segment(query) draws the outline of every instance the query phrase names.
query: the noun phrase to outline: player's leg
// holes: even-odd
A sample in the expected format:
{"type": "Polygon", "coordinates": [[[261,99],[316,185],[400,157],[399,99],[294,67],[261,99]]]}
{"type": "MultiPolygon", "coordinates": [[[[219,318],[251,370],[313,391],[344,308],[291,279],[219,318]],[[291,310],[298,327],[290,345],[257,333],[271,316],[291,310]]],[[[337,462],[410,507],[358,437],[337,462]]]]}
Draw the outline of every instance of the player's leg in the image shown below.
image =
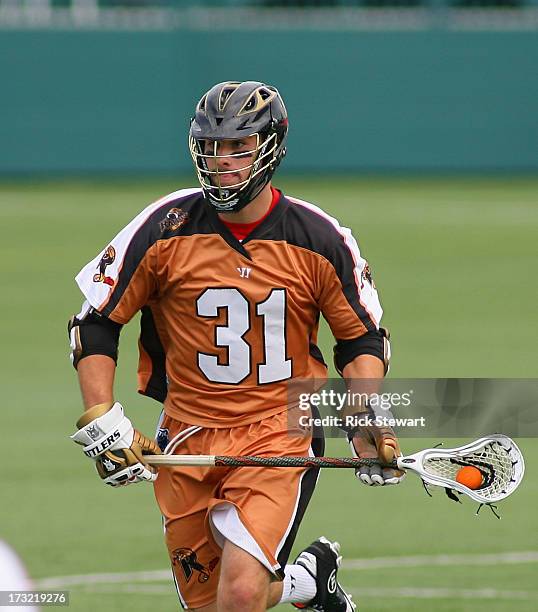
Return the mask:
{"type": "MultiPolygon", "coordinates": [[[[230,542],[226,540],[223,550],[217,600],[217,612],[241,611],[248,612],[264,611],[280,603],[291,603],[310,602],[316,597],[316,578],[300,564],[286,565],[286,576],[284,581],[271,581],[272,575],[262,564],[249,553],[230,542]]],[[[205,608],[202,612],[214,612],[205,608]]]]}
{"type": "Polygon", "coordinates": [[[260,562],[249,553],[226,539],[222,553],[220,575],[217,597],[217,612],[262,612],[266,610],[269,597],[271,573],[260,562]]]}
{"type": "MultiPolygon", "coordinates": [[[[217,612],[262,612],[280,603],[291,603],[310,602],[315,599],[317,590],[316,579],[302,564],[286,565],[286,576],[284,581],[271,581],[272,575],[262,564],[249,553],[230,542],[226,541],[223,548],[217,600],[217,612]]],[[[329,572],[325,568],[331,569],[330,559],[328,564],[324,566],[325,571],[318,572],[325,579],[329,572]]],[[[205,609],[199,612],[210,612],[205,609]]]]}

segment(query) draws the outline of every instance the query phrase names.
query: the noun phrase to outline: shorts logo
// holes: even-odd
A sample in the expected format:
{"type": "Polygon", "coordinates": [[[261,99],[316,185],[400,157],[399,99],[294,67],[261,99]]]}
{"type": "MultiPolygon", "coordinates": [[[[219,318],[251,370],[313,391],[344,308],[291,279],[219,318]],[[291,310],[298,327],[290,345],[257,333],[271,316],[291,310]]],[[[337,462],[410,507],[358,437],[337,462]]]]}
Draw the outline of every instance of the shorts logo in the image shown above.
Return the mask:
{"type": "Polygon", "coordinates": [[[327,588],[329,593],[335,593],[336,589],[336,570],[333,570],[330,575],[327,582],[327,588]]]}
{"type": "Polygon", "coordinates": [[[182,568],[186,581],[189,582],[193,575],[195,570],[199,572],[198,579],[198,583],[205,583],[209,578],[211,573],[218,563],[219,559],[218,556],[212,559],[207,566],[205,566],[198,562],[196,553],[191,548],[178,548],[172,552],[172,564],[175,566],[179,566],[182,568]]]}
{"type": "Polygon", "coordinates": [[[187,213],[181,209],[175,208],[171,208],[168,212],[165,218],[159,222],[159,226],[161,231],[163,232],[167,230],[174,231],[178,229],[185,224],[188,218],[188,213],[187,213]]]}
{"type": "Polygon", "coordinates": [[[93,280],[95,283],[101,282],[105,284],[110,286],[114,286],[115,280],[110,277],[105,276],[105,272],[107,267],[111,265],[115,261],[116,253],[114,247],[110,244],[106,249],[104,254],[101,259],[98,265],[99,273],[94,275],[93,280]]]}

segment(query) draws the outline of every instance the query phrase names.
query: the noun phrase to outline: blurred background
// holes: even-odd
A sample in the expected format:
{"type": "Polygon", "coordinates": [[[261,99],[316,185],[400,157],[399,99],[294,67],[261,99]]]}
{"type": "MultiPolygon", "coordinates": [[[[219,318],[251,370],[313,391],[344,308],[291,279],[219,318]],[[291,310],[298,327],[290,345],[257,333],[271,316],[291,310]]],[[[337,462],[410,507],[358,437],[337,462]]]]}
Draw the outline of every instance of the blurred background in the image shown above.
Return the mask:
{"type": "MultiPolygon", "coordinates": [[[[149,485],[117,491],[103,487],[89,462],[68,438],[82,409],[75,374],[69,362],[66,323],[82,302],[72,277],[142,208],[166,193],[196,184],[186,143],[189,121],[198,98],[213,84],[224,80],[262,80],[280,88],[290,115],[289,152],[274,180],[285,192],[320,205],[353,230],[378,286],[393,341],[392,377],[536,378],[538,233],[538,0],[0,0],[0,306],[0,368],[4,405],[0,413],[4,467],[1,474],[0,536],[20,554],[36,587],[70,589],[72,610],[179,610],[170,576],[159,516],[149,485]]],[[[429,499],[413,476],[399,487],[373,490],[359,485],[348,471],[324,473],[297,539],[294,553],[321,534],[340,540],[345,557],[342,578],[364,611],[533,612],[538,608],[536,573],[538,558],[536,440],[519,439],[527,461],[527,476],[519,490],[501,505],[501,522],[467,500],[459,506],[440,493],[429,499]]],[[[123,330],[115,393],[137,426],[152,433],[161,407],[135,393],[137,322],[123,330]]],[[[401,443],[406,454],[442,441],[404,438],[401,443]]],[[[326,360],[331,362],[332,340],[324,326],[320,339],[326,360]]],[[[332,440],[326,453],[345,456],[350,451],[341,440],[332,440]]]]}
{"type": "Polygon", "coordinates": [[[289,108],[291,123],[289,155],[284,171],[377,172],[535,172],[538,167],[538,147],[536,59],[538,55],[538,0],[218,0],[0,0],[0,70],[2,75],[0,175],[48,173],[167,173],[190,172],[190,160],[183,141],[193,106],[210,84],[226,80],[260,80],[277,84],[289,108]]]}

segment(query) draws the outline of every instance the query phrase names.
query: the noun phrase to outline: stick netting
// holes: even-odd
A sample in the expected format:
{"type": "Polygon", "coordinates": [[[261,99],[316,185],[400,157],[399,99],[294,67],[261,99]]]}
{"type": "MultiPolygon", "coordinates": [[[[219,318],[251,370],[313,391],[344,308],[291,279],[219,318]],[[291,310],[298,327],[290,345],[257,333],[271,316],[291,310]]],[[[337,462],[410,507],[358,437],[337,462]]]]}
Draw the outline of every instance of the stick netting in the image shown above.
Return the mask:
{"type": "Polygon", "coordinates": [[[516,484],[514,468],[517,462],[513,460],[510,453],[511,449],[505,447],[496,440],[488,443],[481,449],[453,457],[431,457],[424,460],[423,467],[427,473],[455,481],[458,470],[463,466],[473,466],[481,471],[483,478],[483,484],[476,490],[482,496],[487,499],[495,500],[507,494],[512,485],[516,484]]]}

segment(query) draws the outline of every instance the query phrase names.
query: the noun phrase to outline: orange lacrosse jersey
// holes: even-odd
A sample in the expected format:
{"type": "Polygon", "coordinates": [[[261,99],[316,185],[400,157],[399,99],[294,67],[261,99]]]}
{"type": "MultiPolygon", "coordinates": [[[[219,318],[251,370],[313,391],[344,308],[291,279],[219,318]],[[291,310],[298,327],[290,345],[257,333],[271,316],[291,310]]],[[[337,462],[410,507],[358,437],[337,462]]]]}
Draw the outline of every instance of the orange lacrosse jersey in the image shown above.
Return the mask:
{"type": "Polygon", "coordinates": [[[198,189],[186,189],[170,194],[147,207],[104,248],[75,278],[86,299],[80,318],[92,307],[117,323],[124,324],[141,310],[139,391],[164,403],[166,414],[182,422],[214,428],[246,425],[285,410],[288,404],[287,385],[292,378],[325,378],[328,371],[316,342],[320,312],[326,318],[336,339],[350,340],[378,328],[382,311],[368,268],[349,229],[312,204],[282,194],[271,212],[242,242],[236,239],[198,189]]]}

